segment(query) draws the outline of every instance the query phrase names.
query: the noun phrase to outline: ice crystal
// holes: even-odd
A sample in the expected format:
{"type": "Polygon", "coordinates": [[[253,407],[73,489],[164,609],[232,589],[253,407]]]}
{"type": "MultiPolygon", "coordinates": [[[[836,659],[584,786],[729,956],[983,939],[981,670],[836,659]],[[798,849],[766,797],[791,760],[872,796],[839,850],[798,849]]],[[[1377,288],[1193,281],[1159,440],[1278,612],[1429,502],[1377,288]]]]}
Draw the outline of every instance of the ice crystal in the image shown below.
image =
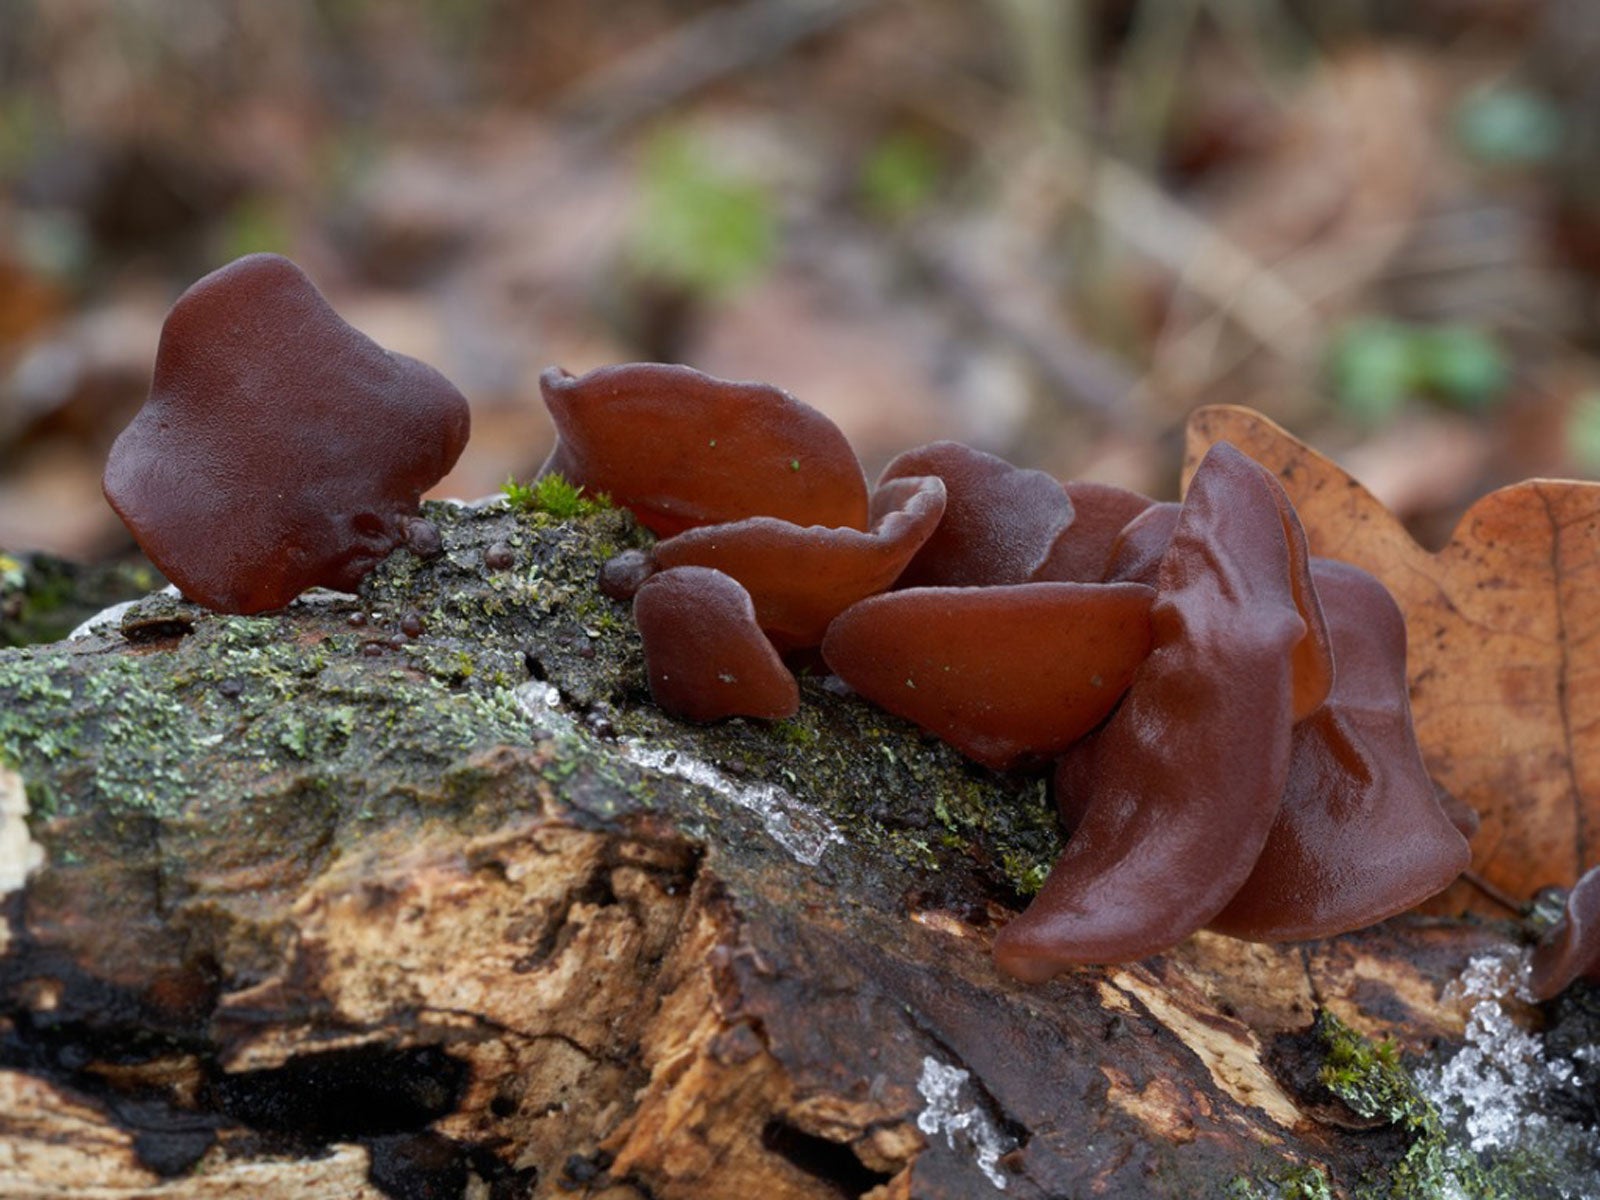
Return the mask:
{"type": "Polygon", "coordinates": [[[1006,1188],[1006,1179],[999,1169],[999,1158],[1011,1148],[985,1112],[966,1096],[969,1072],[928,1056],[924,1058],[918,1087],[926,1105],[917,1118],[918,1129],[931,1138],[942,1133],[953,1150],[970,1147],[979,1168],[996,1188],[1006,1188]]]}
{"type": "MultiPolygon", "coordinates": [[[[1460,1130],[1473,1151],[1491,1161],[1519,1160],[1544,1167],[1550,1182],[1567,1200],[1590,1200],[1600,1194],[1600,1132],[1561,1118],[1559,1096],[1582,1086],[1575,1061],[1549,1054],[1542,1040],[1515,1023],[1506,1001],[1527,999],[1527,958],[1524,953],[1475,958],[1451,988],[1471,1006],[1462,1047],[1447,1063],[1417,1072],[1418,1085],[1449,1126],[1460,1130]]],[[[1578,1048],[1572,1059],[1592,1062],[1600,1048],[1590,1045],[1578,1048]]]]}

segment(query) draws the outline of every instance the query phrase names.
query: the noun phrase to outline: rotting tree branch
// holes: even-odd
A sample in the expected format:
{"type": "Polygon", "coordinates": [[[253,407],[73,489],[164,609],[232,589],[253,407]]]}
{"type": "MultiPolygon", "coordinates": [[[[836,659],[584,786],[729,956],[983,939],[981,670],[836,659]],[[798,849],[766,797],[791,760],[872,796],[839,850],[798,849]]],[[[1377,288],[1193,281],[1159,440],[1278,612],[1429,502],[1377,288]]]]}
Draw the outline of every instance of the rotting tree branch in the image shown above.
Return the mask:
{"type": "Polygon", "coordinates": [[[1039,781],[992,774],[818,679],[805,679],[802,712],[790,721],[683,727],[651,707],[629,614],[592,586],[600,562],[642,536],[620,512],[567,523],[493,506],[433,506],[446,554],[428,564],[400,551],[354,597],[307,597],[277,616],[227,618],[157,595],[85,639],[0,653],[0,755],[26,782],[28,835],[48,864],[6,897],[0,970],[0,1193],[28,1198],[99,1185],[98,1195],[324,1197],[460,1194],[475,1177],[492,1197],[871,1197],[1268,1195],[1284,1181],[1326,1175],[1344,1190],[1395,1171],[1420,1136],[1355,1113],[1318,1082],[1312,1023],[1319,1006],[1412,1054],[1459,1039],[1465,1016],[1444,989],[1473,956],[1506,949],[1503,931],[1407,921],[1301,948],[1256,946],[1204,935],[1139,966],[1080,970],[1033,989],[999,977],[988,943],[1059,848],[1039,781]],[[485,567],[488,547],[510,549],[510,568],[485,567]]]}

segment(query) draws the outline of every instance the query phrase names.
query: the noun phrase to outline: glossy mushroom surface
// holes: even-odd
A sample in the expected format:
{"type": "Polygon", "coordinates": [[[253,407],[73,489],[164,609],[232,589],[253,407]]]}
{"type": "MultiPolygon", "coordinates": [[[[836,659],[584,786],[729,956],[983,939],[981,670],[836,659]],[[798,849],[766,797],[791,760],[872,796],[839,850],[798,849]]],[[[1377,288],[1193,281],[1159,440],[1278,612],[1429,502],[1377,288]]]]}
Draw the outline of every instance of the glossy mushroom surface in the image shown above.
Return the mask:
{"type": "Polygon", "coordinates": [[[672,715],[691,721],[710,722],[734,715],[773,719],[794,715],[800,702],[797,683],[757,625],[753,604],[744,588],[720,570],[687,565],[653,574],[640,585],[633,601],[633,613],[641,635],[650,690],[657,704],[672,715]]]}
{"type": "Polygon", "coordinates": [[[1122,703],[1102,728],[1065,752],[1055,773],[1058,799],[1077,814],[1076,828],[1041,891],[1026,911],[1000,931],[993,951],[1000,969],[1027,981],[1043,981],[1071,964],[1132,961],[1171,946],[1215,917],[1250,875],[1275,819],[1288,775],[1294,689],[1292,651],[1307,631],[1293,590],[1291,555],[1278,509],[1279,484],[1271,474],[1225,443],[1210,451],[1195,475],[1159,572],[1152,611],[1153,647],[1122,703]]]}
{"type": "Polygon", "coordinates": [[[605,367],[577,377],[555,368],[541,375],[541,391],[560,437],[545,467],[632,510],[657,536],[668,537],[689,528],[766,516],[803,526],[814,525],[865,530],[868,518],[868,491],[859,463],[841,432],[824,415],[777,388],[762,384],[723,381],[684,366],[646,363],[605,367]]]}
{"type": "Polygon", "coordinates": [[[1111,551],[1121,532],[1130,522],[1155,503],[1151,498],[1121,487],[1089,481],[1067,481],[1061,485],[1074,510],[1072,522],[1057,538],[1045,560],[1032,576],[1037,581],[1100,582],[1105,580],[1111,551]]]}
{"type": "Polygon", "coordinates": [[[470,421],[466,400],[443,376],[423,362],[384,349],[342,320],[298,267],[278,255],[258,254],[241,258],[194,283],[175,303],[162,328],[149,398],[112,447],[104,478],[105,495],[151,560],[189,599],[218,611],[248,614],[279,608],[313,585],[351,591],[371,568],[404,542],[427,548],[427,535],[416,528],[420,496],[448,472],[466,444],[470,421]]]}
{"type": "Polygon", "coordinates": [[[601,592],[609,598],[621,601],[631,601],[641,586],[657,569],[657,564],[649,550],[627,549],[613,556],[603,564],[598,579],[598,585],[601,592]]]}
{"type": "Polygon", "coordinates": [[[1306,626],[1305,634],[1292,648],[1292,718],[1299,722],[1319,708],[1330,694],[1335,673],[1330,630],[1312,575],[1312,561],[1306,536],[1291,502],[1281,486],[1272,489],[1290,558],[1290,582],[1296,605],[1306,626]]]}
{"type": "Polygon", "coordinates": [[[1251,876],[1209,927],[1226,934],[1257,941],[1288,941],[1330,936],[1375,923],[1411,907],[1447,887],[1471,862],[1467,842],[1442,809],[1422,759],[1411,721],[1405,665],[1405,626],[1400,610],[1383,585],[1358,567],[1323,559],[1312,560],[1312,575],[1329,623],[1335,666],[1334,685],[1324,704],[1294,727],[1288,780],[1283,803],[1251,876]]]}
{"type": "Polygon", "coordinates": [[[1115,705],[1150,650],[1152,589],[1136,584],[1039,583],[999,587],[906,589],[872,597],[845,611],[829,628],[822,651],[829,668],[863,696],[927,729],[980,763],[1001,769],[1054,756],[1100,723],[1115,705]]]}
{"type": "Polygon", "coordinates": [[[941,440],[903,453],[890,462],[878,479],[878,488],[907,477],[934,476],[942,479],[948,492],[944,518],[895,584],[899,587],[966,587],[1029,583],[1048,561],[1054,545],[1073,522],[1074,507],[1059,482],[1043,472],[1019,468],[995,456],[955,442],[941,440]]]}
{"type": "Polygon", "coordinates": [[[546,467],[630,506],[663,540],[608,563],[601,579],[608,596],[634,597],[653,693],[664,709],[690,720],[791,714],[799,692],[777,653],[820,661],[862,696],[939,736],[979,763],[1003,771],[1055,761],[1056,803],[1072,836],[1038,898],[996,938],[997,965],[1022,980],[1044,980],[1070,964],[1128,961],[1163,951],[1204,925],[1259,939],[1307,938],[1377,922],[1444,887],[1465,864],[1464,839],[1423,767],[1408,714],[1403,623],[1386,591],[1361,571],[1311,560],[1304,531],[1278,479],[1227,443],[1212,448],[1180,506],[1098,483],[1064,483],[950,441],[902,453],[884,470],[864,518],[853,455],[822,453],[841,483],[798,499],[779,485],[781,459],[813,441],[820,418],[775,389],[717,381],[684,368],[637,363],[575,377],[547,372],[543,386],[562,435],[546,467]]]}
{"type": "Polygon", "coordinates": [[[888,588],[938,525],[945,508],[945,485],[936,476],[899,479],[878,488],[873,495],[871,531],[819,526],[803,527],[766,517],[692,529],[655,545],[652,558],[661,569],[692,565],[716,568],[738,580],[751,595],[759,624],[781,651],[819,646],[830,622],[852,604],[888,588]]]}
{"type": "Polygon", "coordinates": [[[1167,501],[1153,504],[1132,518],[1112,540],[1102,577],[1108,581],[1130,581],[1155,585],[1161,562],[1171,542],[1182,508],[1180,503],[1167,501]]]}

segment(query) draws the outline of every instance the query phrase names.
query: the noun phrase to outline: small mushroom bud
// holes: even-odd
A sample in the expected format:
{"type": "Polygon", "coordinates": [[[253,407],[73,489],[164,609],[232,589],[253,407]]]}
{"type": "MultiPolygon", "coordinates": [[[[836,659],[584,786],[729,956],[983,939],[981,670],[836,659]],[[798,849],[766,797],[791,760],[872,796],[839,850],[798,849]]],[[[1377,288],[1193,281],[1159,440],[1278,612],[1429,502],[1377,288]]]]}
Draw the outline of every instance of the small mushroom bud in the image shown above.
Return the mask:
{"type": "Polygon", "coordinates": [[[641,634],[651,694],[664,710],[687,721],[708,722],[735,715],[773,719],[791,716],[799,710],[798,684],[760,630],[749,595],[736,581],[716,569],[688,566],[657,573],[643,583],[634,599],[634,615],[641,634]]]}

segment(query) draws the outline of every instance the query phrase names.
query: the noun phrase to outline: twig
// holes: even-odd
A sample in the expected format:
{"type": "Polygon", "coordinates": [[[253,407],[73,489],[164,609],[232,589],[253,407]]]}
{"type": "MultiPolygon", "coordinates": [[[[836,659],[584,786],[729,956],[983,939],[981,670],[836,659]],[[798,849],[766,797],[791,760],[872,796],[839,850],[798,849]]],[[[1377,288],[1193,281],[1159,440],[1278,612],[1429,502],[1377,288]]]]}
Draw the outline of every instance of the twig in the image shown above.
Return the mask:
{"type": "Polygon", "coordinates": [[[682,24],[615,63],[592,72],[573,86],[556,109],[583,136],[604,141],[709,85],[778,58],[798,44],[828,30],[870,8],[876,0],[751,0],[741,5],[715,9],[682,24]]]}
{"type": "Polygon", "coordinates": [[[1533,907],[1528,903],[1520,900],[1491,883],[1475,870],[1467,870],[1461,877],[1464,882],[1475,888],[1490,900],[1521,916],[1526,917],[1533,907]]]}
{"type": "Polygon", "coordinates": [[[1025,356],[1062,401],[1073,407],[1088,410],[1115,425],[1125,425],[1132,415],[1126,403],[1137,382],[1122,363],[1074,331],[1048,298],[1017,289],[1016,280],[1027,276],[1012,272],[1004,284],[995,281],[992,274],[977,268],[949,240],[923,235],[908,239],[909,254],[942,291],[987,330],[1025,356]]]}

